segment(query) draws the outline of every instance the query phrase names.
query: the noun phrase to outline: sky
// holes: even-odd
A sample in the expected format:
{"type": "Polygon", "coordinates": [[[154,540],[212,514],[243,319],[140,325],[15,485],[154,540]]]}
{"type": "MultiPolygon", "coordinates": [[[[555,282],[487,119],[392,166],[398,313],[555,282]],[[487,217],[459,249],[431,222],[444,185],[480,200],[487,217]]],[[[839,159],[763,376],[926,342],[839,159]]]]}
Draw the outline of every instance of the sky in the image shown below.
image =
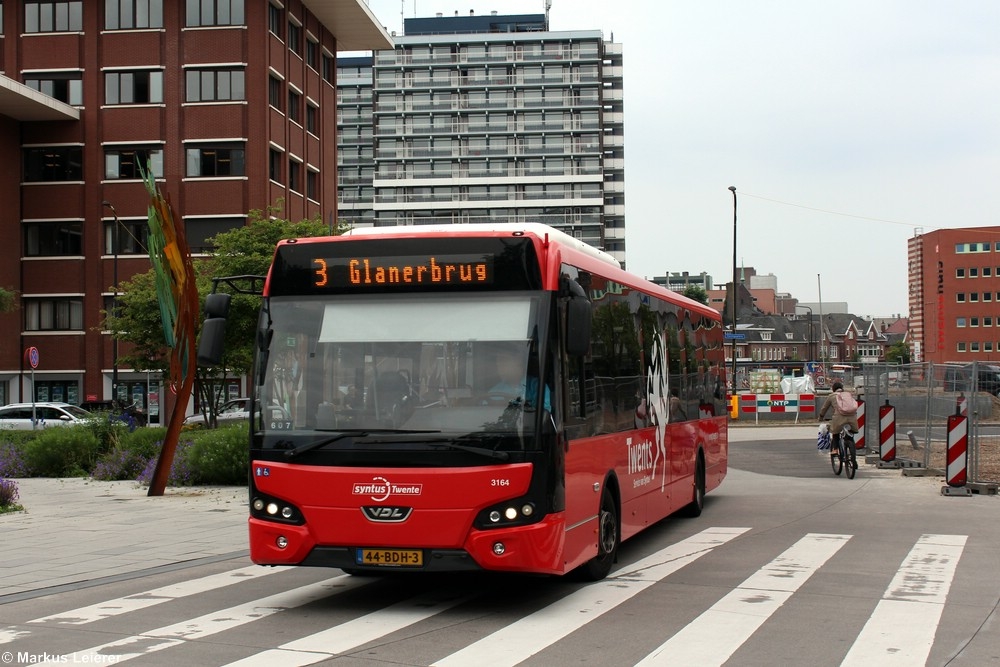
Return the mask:
{"type": "MultiPolygon", "coordinates": [[[[550,30],[597,30],[622,45],[624,64],[626,266],[645,278],[674,272],[709,273],[718,287],[732,280],[734,225],[738,265],[776,276],[778,289],[804,302],[846,302],[851,313],[864,317],[907,316],[907,242],[912,236],[944,228],[997,226],[1000,189],[1000,5],[996,0],[689,0],[551,0],[550,30]]],[[[431,17],[436,14],[545,13],[545,0],[368,0],[369,8],[388,30],[402,34],[402,17],[431,17]]]]}

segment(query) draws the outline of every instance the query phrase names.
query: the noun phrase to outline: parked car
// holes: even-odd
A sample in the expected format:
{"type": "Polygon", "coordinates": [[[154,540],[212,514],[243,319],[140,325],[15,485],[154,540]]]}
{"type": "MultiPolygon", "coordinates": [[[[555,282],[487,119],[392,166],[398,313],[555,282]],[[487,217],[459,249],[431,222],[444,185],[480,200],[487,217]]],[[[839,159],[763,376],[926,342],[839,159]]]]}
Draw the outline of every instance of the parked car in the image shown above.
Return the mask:
{"type": "MultiPolygon", "coordinates": [[[[972,388],[972,364],[963,364],[959,365],[948,365],[945,369],[944,390],[951,391],[969,392],[972,388]]],[[[1000,396],[1000,367],[986,364],[976,364],[977,374],[976,390],[989,393],[995,396],[1000,396]]]]}
{"type": "Polygon", "coordinates": [[[0,407],[0,430],[31,430],[35,428],[45,428],[80,423],[93,416],[90,412],[71,404],[60,402],[37,402],[33,403],[21,403],[11,404],[0,407]],[[33,416],[37,423],[33,422],[33,416]]]}
{"type": "MultiPolygon", "coordinates": [[[[217,425],[222,425],[236,422],[249,421],[250,399],[245,397],[228,400],[220,409],[217,415],[217,425]]],[[[199,412],[186,418],[184,422],[184,428],[201,428],[205,426],[205,416],[199,412]]]]}

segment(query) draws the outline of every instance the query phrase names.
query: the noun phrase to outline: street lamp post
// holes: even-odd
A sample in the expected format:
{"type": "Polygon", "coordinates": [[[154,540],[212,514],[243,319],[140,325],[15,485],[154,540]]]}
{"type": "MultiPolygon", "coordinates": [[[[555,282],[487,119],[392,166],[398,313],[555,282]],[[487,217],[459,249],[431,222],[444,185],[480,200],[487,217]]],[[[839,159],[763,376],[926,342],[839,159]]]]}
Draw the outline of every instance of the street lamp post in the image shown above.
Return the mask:
{"type": "Polygon", "coordinates": [[[732,302],[731,306],[732,328],[733,335],[732,344],[732,383],[733,393],[735,396],[737,389],[737,340],[736,336],[737,330],[737,198],[735,185],[728,188],[732,193],[733,197],[733,251],[732,274],[732,302]]]}
{"type": "MultiPolygon", "coordinates": [[[[117,316],[118,276],[118,255],[119,245],[118,241],[119,229],[119,219],[115,208],[108,200],[102,200],[102,206],[108,208],[112,213],[114,220],[114,227],[112,232],[111,241],[113,260],[113,291],[112,310],[113,318],[117,316]]],[[[116,335],[112,331],[112,402],[118,401],[118,340],[116,335]]]]}

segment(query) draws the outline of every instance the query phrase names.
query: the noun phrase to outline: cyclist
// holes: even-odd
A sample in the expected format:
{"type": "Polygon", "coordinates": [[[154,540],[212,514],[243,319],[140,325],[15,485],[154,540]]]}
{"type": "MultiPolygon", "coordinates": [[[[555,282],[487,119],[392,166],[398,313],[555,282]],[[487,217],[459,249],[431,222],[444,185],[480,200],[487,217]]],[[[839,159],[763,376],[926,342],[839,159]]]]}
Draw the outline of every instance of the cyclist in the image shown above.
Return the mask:
{"type": "MultiPolygon", "coordinates": [[[[838,406],[842,401],[838,399],[838,393],[848,394],[840,398],[852,397],[850,392],[844,389],[842,382],[836,380],[832,386],[832,390],[820,409],[818,418],[821,423],[824,419],[828,411],[832,413],[832,419],[830,425],[830,432],[832,436],[831,449],[831,456],[835,456],[838,451],[838,439],[845,424],[849,425],[852,433],[857,433],[860,429],[857,417],[857,409],[850,413],[844,413],[838,406]]],[[[852,462],[856,463],[856,452],[854,447],[849,447],[852,462]]]]}

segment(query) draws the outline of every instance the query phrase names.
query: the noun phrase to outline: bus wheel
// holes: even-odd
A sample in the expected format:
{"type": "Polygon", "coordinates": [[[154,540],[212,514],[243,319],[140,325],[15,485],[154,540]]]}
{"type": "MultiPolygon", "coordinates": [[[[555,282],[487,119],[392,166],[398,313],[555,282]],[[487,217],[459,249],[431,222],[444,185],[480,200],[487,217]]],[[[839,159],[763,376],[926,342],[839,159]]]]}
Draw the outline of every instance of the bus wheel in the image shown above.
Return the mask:
{"type": "Polygon", "coordinates": [[[704,507],[706,482],[706,478],[705,467],[703,458],[699,454],[694,477],[694,493],[692,501],[681,510],[682,517],[694,518],[700,516],[704,507]]]}
{"type": "Polygon", "coordinates": [[[603,493],[598,521],[598,553],[594,558],[580,567],[580,577],[586,580],[593,581],[604,579],[610,571],[613,564],[616,560],[620,534],[618,509],[613,496],[606,488],[603,493]]]}

